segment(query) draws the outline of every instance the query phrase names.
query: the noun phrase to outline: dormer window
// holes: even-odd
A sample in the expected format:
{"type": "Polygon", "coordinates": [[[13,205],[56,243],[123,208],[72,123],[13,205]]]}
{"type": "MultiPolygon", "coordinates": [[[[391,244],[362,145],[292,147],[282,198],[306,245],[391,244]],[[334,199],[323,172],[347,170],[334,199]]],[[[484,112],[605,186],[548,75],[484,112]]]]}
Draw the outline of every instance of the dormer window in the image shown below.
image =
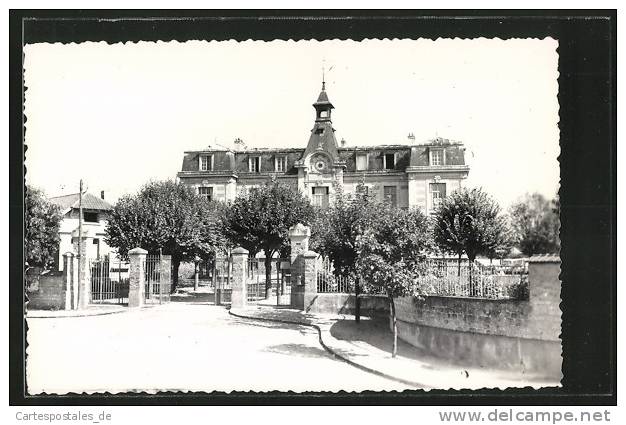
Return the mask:
{"type": "Polygon", "coordinates": [[[275,171],[278,172],[285,172],[286,170],[286,157],[284,156],[276,156],[275,159],[275,171]]]}
{"type": "Polygon", "coordinates": [[[384,164],[383,165],[384,169],[391,170],[395,169],[395,154],[393,153],[389,153],[384,155],[383,160],[384,164]]]}
{"type": "Polygon", "coordinates": [[[442,149],[431,149],[430,152],[430,165],[433,166],[439,166],[444,165],[444,153],[442,149]]]}
{"type": "Polygon", "coordinates": [[[256,173],[260,172],[260,157],[256,156],[254,157],[250,157],[249,160],[249,172],[253,172],[256,173]]]}
{"type": "Polygon", "coordinates": [[[200,171],[212,171],[213,169],[213,155],[201,155],[199,158],[199,167],[200,171]]]}

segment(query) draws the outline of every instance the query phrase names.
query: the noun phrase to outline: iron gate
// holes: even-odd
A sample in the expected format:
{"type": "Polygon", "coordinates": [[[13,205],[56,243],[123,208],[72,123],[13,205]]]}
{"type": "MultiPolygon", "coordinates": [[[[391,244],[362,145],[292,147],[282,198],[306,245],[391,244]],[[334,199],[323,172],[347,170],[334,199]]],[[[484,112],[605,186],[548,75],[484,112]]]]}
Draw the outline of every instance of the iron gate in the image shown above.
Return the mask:
{"type": "Polygon", "coordinates": [[[231,303],[232,285],[232,262],[230,257],[217,257],[213,263],[212,284],[214,291],[214,301],[215,305],[220,305],[224,303],[231,303]]]}
{"type": "Polygon", "coordinates": [[[171,256],[167,255],[151,255],[146,257],[144,265],[145,277],[145,282],[144,295],[146,304],[162,304],[170,301],[171,281],[171,256]]]}
{"type": "Polygon", "coordinates": [[[90,260],[90,271],[91,287],[90,302],[98,304],[127,304],[129,291],[129,266],[127,262],[123,262],[119,260],[111,262],[108,258],[103,259],[96,259],[90,260]]]}
{"type": "MultiPolygon", "coordinates": [[[[291,305],[291,280],[290,259],[272,258],[270,264],[270,285],[269,298],[267,298],[267,302],[279,305],[291,305]]],[[[265,258],[249,258],[247,262],[246,284],[247,288],[247,302],[255,302],[266,299],[266,269],[265,258]]]]}

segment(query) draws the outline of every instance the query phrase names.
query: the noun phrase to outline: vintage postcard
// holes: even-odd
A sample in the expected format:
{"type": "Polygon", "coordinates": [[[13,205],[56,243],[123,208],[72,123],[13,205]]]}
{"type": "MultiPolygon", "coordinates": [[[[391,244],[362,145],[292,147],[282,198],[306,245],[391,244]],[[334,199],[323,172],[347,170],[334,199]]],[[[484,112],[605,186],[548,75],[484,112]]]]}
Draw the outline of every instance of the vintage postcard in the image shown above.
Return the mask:
{"type": "Polygon", "coordinates": [[[160,392],[311,392],[560,387],[562,378],[559,183],[558,41],[552,38],[488,39],[413,39],[138,42],[31,43],[24,46],[27,295],[26,380],[28,394],[160,392]]]}

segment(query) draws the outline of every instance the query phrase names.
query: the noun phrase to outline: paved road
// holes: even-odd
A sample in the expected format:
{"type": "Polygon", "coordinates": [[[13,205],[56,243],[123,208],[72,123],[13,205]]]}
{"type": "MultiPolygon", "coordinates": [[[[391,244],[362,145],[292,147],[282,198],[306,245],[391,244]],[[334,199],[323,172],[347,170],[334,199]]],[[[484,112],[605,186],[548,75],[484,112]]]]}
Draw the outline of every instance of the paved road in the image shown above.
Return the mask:
{"type": "Polygon", "coordinates": [[[30,394],[49,393],[147,390],[232,391],[320,391],[403,390],[402,385],[355,368],[332,358],[318,344],[316,332],[310,328],[279,324],[253,322],[231,317],[224,308],[198,304],[173,303],[142,310],[109,315],[77,318],[37,318],[28,320],[27,381],[30,394]]]}

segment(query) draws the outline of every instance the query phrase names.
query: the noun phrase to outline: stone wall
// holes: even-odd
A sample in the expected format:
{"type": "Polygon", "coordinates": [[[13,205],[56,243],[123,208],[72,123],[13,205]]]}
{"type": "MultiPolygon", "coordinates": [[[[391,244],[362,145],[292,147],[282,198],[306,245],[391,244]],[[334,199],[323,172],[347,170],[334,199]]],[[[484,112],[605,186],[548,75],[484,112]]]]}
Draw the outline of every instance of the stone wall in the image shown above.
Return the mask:
{"type": "Polygon", "coordinates": [[[37,309],[40,310],[61,310],[65,308],[65,300],[66,290],[63,272],[53,271],[39,277],[38,285],[38,289],[27,293],[28,301],[27,309],[31,310],[37,309]]]}
{"type": "MultiPolygon", "coordinates": [[[[354,294],[338,293],[317,293],[312,301],[306,310],[307,312],[321,314],[340,314],[353,315],[355,311],[355,305],[356,297],[354,294]]],[[[359,295],[360,303],[360,311],[362,316],[378,317],[382,316],[387,317],[389,310],[389,303],[387,298],[383,296],[369,295],[359,295]]]]}
{"type": "Polygon", "coordinates": [[[410,297],[395,299],[398,322],[399,338],[434,355],[473,366],[488,367],[520,368],[527,372],[558,378],[561,372],[561,346],[559,337],[561,324],[559,262],[530,262],[529,267],[529,287],[530,295],[528,301],[471,299],[472,298],[430,297],[420,301],[410,297]]]}

